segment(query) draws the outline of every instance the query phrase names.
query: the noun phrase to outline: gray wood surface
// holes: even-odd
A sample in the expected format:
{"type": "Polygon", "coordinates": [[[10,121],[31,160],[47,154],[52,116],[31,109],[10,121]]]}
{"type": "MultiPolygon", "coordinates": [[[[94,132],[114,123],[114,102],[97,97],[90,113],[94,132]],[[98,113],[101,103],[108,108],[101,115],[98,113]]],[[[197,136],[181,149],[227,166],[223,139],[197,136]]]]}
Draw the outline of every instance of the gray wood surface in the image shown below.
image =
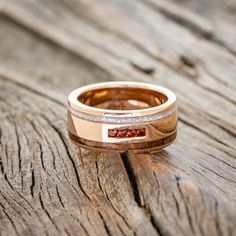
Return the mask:
{"type": "Polygon", "coordinates": [[[87,0],[2,0],[0,4],[0,186],[0,235],[178,235],[236,235],[236,48],[235,44],[236,40],[236,0],[187,1],[183,0],[87,0]],[[173,145],[158,153],[100,153],[79,148],[72,144],[68,138],[66,124],[66,101],[68,93],[73,89],[89,83],[116,80],[144,81],[165,86],[177,93],[179,113],[178,139],[173,145]]]}

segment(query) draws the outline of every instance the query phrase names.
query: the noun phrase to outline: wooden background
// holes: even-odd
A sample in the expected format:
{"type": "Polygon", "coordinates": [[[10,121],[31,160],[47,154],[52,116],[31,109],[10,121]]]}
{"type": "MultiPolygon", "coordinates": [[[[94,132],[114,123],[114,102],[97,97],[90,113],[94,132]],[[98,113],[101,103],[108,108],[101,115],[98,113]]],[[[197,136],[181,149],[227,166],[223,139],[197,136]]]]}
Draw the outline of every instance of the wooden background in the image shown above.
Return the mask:
{"type": "Polygon", "coordinates": [[[121,235],[236,235],[236,26],[236,0],[230,0],[122,0],[0,0],[0,201],[0,235],[121,235]],[[95,82],[115,80],[144,81],[168,87],[177,94],[179,109],[178,139],[173,145],[158,153],[135,154],[131,152],[121,154],[115,153],[100,153],[77,148],[68,138],[66,124],[66,101],[68,93],[79,86],[95,82]]]}

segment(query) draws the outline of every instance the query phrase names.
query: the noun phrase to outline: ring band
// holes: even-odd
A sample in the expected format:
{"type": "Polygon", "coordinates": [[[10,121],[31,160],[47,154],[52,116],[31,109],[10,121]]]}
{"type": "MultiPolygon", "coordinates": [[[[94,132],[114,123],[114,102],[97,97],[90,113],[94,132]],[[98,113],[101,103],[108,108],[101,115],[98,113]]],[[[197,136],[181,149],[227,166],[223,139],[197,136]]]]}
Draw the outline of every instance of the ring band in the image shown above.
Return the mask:
{"type": "Polygon", "coordinates": [[[171,91],[163,87],[145,83],[133,82],[105,82],[90,85],[79,88],[71,92],[68,98],[68,130],[69,136],[73,142],[83,147],[96,149],[124,151],[129,150],[150,150],[161,149],[171,144],[176,137],[177,121],[176,95],[171,91]]]}

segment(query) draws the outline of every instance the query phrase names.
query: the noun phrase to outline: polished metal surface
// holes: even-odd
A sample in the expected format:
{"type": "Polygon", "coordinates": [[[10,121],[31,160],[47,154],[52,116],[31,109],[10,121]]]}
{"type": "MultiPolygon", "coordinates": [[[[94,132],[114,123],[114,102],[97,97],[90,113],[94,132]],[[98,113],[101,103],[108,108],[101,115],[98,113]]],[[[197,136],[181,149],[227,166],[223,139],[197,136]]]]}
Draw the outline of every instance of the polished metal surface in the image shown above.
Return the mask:
{"type": "Polygon", "coordinates": [[[173,92],[165,88],[144,83],[126,82],[107,82],[86,86],[73,91],[69,96],[68,101],[68,128],[69,134],[73,141],[81,145],[93,148],[104,148],[110,150],[143,149],[154,148],[159,149],[170,144],[174,139],[176,135],[177,119],[176,97],[173,92]],[[116,136],[111,136],[111,130],[117,132],[116,136]],[[140,135],[140,130],[146,135],[140,135]]]}

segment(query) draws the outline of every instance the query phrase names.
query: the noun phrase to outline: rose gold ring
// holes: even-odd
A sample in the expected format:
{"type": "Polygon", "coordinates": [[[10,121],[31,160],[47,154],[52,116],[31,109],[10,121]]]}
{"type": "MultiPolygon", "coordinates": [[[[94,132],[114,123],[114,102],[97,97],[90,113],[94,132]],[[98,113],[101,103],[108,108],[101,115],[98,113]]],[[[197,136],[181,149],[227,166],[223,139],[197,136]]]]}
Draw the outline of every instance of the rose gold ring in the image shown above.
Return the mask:
{"type": "Polygon", "coordinates": [[[177,121],[177,116],[176,97],[174,93],[166,88],[146,83],[132,82],[105,82],[90,85],[79,88],[71,92],[68,98],[68,128],[69,136],[73,142],[87,148],[124,151],[129,150],[148,150],[161,149],[171,144],[176,137],[177,121]]]}

